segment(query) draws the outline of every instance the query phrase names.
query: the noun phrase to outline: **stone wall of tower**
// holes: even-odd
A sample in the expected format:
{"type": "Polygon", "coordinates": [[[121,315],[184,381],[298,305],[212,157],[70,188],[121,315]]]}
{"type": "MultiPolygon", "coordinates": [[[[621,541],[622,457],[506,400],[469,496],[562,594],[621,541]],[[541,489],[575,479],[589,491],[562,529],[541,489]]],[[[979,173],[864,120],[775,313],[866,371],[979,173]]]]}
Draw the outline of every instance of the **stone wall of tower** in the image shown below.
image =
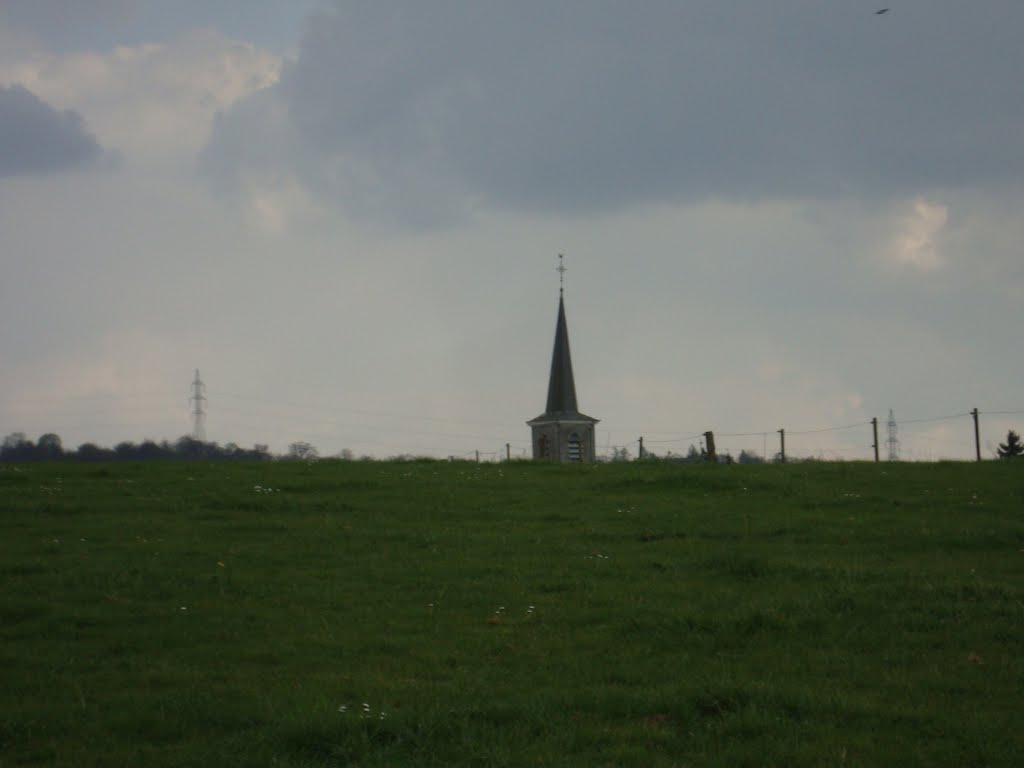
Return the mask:
{"type": "Polygon", "coordinates": [[[594,424],[589,422],[562,422],[554,421],[532,426],[533,459],[552,461],[559,463],[593,463],[596,459],[595,436],[594,424]]]}

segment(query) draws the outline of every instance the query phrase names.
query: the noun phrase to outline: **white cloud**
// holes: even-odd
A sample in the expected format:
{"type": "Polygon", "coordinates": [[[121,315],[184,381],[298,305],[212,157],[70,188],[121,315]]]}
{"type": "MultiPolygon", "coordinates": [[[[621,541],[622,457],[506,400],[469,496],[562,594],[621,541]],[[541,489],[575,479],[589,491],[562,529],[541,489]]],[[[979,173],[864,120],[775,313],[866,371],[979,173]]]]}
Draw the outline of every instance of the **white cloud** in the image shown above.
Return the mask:
{"type": "Polygon", "coordinates": [[[131,163],[180,162],[195,154],[207,141],[215,116],[245,97],[276,82],[282,67],[281,58],[254,46],[229,40],[215,30],[196,30],[174,40],[131,47],[119,47],[107,52],[83,52],[59,53],[37,49],[29,56],[0,60],[0,82],[21,84],[58,108],[73,108],[81,113],[102,144],[116,150],[131,163]]]}
{"type": "Polygon", "coordinates": [[[893,239],[891,254],[896,263],[923,271],[932,271],[942,266],[944,261],[940,247],[942,236],[949,219],[949,208],[942,204],[918,199],[913,202],[911,212],[901,217],[899,225],[900,231],[893,239]]]}
{"type": "Polygon", "coordinates": [[[286,233],[296,220],[302,220],[309,216],[325,212],[317,202],[293,177],[281,175],[276,177],[250,178],[247,184],[247,194],[243,199],[245,203],[246,220],[249,226],[260,232],[271,235],[280,236],[286,233]]]}

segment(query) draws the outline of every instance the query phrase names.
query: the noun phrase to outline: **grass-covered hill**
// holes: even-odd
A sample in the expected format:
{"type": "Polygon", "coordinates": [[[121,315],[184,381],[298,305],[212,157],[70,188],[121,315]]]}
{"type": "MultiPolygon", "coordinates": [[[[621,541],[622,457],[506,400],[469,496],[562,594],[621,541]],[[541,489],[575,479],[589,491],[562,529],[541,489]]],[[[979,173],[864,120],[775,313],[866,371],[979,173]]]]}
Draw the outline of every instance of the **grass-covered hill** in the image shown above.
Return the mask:
{"type": "Polygon", "coordinates": [[[597,465],[326,462],[0,465],[0,767],[17,766],[754,766],[1014,766],[1024,764],[1024,465],[1013,462],[932,465],[835,463],[747,466],[597,465]]]}

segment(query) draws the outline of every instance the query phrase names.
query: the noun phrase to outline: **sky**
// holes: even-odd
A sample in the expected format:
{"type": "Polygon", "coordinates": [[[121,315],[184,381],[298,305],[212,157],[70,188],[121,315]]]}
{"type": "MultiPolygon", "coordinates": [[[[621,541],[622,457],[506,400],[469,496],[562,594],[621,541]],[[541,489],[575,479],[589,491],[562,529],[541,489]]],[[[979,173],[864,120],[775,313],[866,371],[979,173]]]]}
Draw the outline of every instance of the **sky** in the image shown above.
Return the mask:
{"type": "Polygon", "coordinates": [[[787,454],[835,459],[871,459],[875,417],[883,460],[892,410],[902,459],[974,458],[973,408],[980,409],[982,455],[991,458],[1008,429],[1023,430],[1024,168],[1024,5],[1017,0],[894,0],[886,14],[864,0],[511,1],[316,0],[0,0],[0,434],[57,432],[66,448],[179,438],[192,432],[191,384],[197,368],[205,385],[206,439],[284,452],[292,442],[309,441],[322,455],[520,457],[529,451],[529,420],[544,411],[559,292],[558,254],[565,254],[564,293],[580,411],[597,418],[597,449],[683,453],[711,429],[720,451],[775,454],[784,428],[787,454]]]}

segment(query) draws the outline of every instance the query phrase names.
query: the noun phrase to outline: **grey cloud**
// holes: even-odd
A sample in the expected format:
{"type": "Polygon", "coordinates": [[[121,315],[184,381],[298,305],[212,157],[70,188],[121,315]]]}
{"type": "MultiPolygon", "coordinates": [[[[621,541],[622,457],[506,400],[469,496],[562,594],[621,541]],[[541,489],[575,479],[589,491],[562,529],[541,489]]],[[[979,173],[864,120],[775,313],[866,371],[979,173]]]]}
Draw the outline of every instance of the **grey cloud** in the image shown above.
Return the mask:
{"type": "Polygon", "coordinates": [[[45,37],[57,32],[65,32],[83,24],[94,24],[98,25],[114,20],[122,20],[136,13],[138,4],[137,0],[4,0],[0,5],[0,21],[5,22],[17,28],[26,30],[35,35],[45,37]]]}
{"type": "Polygon", "coordinates": [[[104,153],[95,138],[89,133],[80,115],[73,111],[58,111],[21,86],[0,87],[0,177],[37,174],[87,166],[98,161],[104,153]]]}
{"type": "Polygon", "coordinates": [[[909,2],[880,18],[864,3],[827,4],[652,0],[638,5],[605,0],[533,1],[482,3],[439,0],[435,2],[336,2],[336,12],[318,15],[309,26],[299,57],[263,101],[273,101],[288,117],[273,146],[247,135],[253,119],[222,119],[204,159],[222,178],[246,169],[288,168],[317,190],[358,208],[437,209],[467,203],[557,212],[604,210],[655,200],[796,198],[914,193],[926,188],[1018,185],[1024,175],[1024,105],[1018,81],[1024,62],[1016,31],[1024,27],[1024,3],[996,0],[968,7],[953,0],[909,2]]]}

